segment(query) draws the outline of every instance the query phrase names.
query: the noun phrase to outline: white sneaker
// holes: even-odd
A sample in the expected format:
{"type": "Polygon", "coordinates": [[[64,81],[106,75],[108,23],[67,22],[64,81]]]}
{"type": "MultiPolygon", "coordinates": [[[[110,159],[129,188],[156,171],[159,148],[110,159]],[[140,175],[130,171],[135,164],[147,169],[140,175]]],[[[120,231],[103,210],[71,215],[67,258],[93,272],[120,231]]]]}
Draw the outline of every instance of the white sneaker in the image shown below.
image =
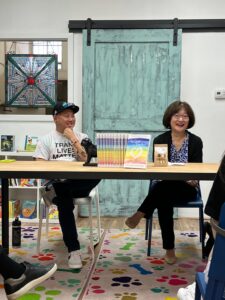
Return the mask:
{"type": "Polygon", "coordinates": [[[178,291],[177,296],[179,300],[194,300],[195,298],[195,290],[196,284],[195,282],[185,288],[180,288],[178,291]]]}
{"type": "Polygon", "coordinates": [[[47,207],[51,206],[53,204],[53,200],[56,196],[56,195],[53,185],[48,185],[50,186],[44,186],[40,187],[40,192],[43,199],[47,207]]]}
{"type": "Polygon", "coordinates": [[[69,258],[68,262],[69,268],[75,269],[79,269],[82,268],[82,262],[81,257],[80,250],[75,250],[77,251],[73,251],[69,253],[69,258]]]}

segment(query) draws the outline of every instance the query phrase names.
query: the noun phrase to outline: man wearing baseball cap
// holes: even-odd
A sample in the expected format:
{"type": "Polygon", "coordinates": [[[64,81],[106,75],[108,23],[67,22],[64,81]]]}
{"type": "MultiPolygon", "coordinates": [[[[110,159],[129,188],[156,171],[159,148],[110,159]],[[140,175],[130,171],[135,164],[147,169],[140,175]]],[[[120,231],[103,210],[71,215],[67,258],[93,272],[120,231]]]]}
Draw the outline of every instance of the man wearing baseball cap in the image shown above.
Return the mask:
{"type": "MultiPolygon", "coordinates": [[[[78,269],[82,267],[82,263],[80,251],[80,246],[73,211],[74,209],[73,198],[84,197],[88,196],[90,192],[99,182],[99,180],[74,180],[69,179],[65,180],[58,180],[50,181],[46,186],[41,189],[41,194],[47,206],[51,205],[53,203],[57,205],[59,214],[59,220],[63,235],[63,239],[68,250],[69,255],[68,262],[70,268],[78,269]]],[[[55,125],[55,130],[39,139],[34,156],[35,159],[40,160],[51,160],[74,161],[86,161],[87,155],[85,149],[81,144],[82,140],[87,138],[86,134],[74,130],[76,119],[75,114],[79,111],[79,107],[72,103],[64,102],[58,102],[54,107],[52,112],[55,125]]]]}

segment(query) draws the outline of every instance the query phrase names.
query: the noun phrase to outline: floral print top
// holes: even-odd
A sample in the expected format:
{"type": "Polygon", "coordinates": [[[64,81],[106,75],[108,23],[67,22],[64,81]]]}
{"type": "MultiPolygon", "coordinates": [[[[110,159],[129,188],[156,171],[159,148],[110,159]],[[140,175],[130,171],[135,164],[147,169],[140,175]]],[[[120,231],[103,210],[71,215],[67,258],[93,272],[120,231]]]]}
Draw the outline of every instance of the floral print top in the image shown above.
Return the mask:
{"type": "Polygon", "coordinates": [[[189,138],[189,134],[187,134],[187,136],[184,141],[180,149],[178,150],[177,151],[175,147],[172,143],[171,146],[170,152],[171,150],[170,157],[170,162],[173,163],[187,163],[188,161],[188,150],[189,138]]]}

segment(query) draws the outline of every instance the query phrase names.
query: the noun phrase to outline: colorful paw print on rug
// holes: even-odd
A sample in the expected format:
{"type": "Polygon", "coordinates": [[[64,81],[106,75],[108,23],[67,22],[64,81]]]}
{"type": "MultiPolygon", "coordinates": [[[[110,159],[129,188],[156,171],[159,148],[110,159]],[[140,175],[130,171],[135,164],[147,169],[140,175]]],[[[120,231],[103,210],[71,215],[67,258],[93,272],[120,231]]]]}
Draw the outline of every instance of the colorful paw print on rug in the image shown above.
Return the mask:
{"type": "Polygon", "coordinates": [[[35,232],[38,228],[39,227],[34,227],[28,226],[30,227],[22,227],[21,230],[22,234],[24,232],[35,232]]]}
{"type": "Polygon", "coordinates": [[[25,294],[17,299],[18,300],[40,300],[43,293],[44,291],[44,295],[46,296],[46,299],[53,299],[52,297],[60,295],[62,292],[59,290],[46,290],[46,288],[42,286],[39,286],[35,288],[34,292],[30,292],[25,294]]]}
{"type": "Polygon", "coordinates": [[[104,240],[104,245],[106,245],[106,246],[110,244],[110,240],[106,240],[108,239],[104,240]]]}
{"type": "Polygon", "coordinates": [[[151,291],[158,294],[161,293],[169,293],[169,289],[163,286],[159,287],[157,287],[149,289],[151,290],[151,291]]]}
{"type": "Polygon", "coordinates": [[[113,265],[113,262],[111,261],[100,261],[102,262],[98,262],[97,265],[99,267],[107,268],[113,265]]]}
{"type": "Polygon", "coordinates": [[[40,255],[33,255],[32,258],[35,258],[41,261],[53,261],[55,259],[55,255],[53,253],[49,253],[45,254],[43,253],[38,254],[40,255]]]}
{"type": "Polygon", "coordinates": [[[101,253],[111,253],[111,250],[109,249],[103,249],[102,248],[101,253]]]}
{"type": "Polygon", "coordinates": [[[133,293],[123,292],[125,293],[120,294],[122,293],[115,293],[114,295],[116,299],[125,300],[137,300],[138,298],[138,294],[134,293],[133,293]]]}
{"type": "Polygon", "coordinates": [[[117,253],[115,257],[113,258],[116,260],[118,260],[124,262],[130,262],[134,260],[134,259],[139,260],[143,257],[140,255],[132,255],[129,253],[125,254],[121,253],[117,253]]]}
{"type": "Polygon", "coordinates": [[[110,270],[112,273],[113,274],[118,274],[118,275],[122,274],[126,274],[127,273],[127,269],[123,269],[115,268],[114,269],[110,269],[110,270]]]}
{"type": "Polygon", "coordinates": [[[151,263],[151,264],[158,265],[164,265],[165,264],[165,260],[161,258],[155,257],[148,257],[145,259],[151,263]]]}
{"type": "Polygon", "coordinates": [[[130,287],[131,285],[138,286],[142,285],[142,283],[138,280],[140,279],[133,279],[132,277],[126,276],[120,276],[122,277],[118,277],[112,278],[113,283],[110,285],[113,287],[123,286],[124,287],[130,287]]]}
{"type": "Polygon", "coordinates": [[[63,286],[71,287],[75,287],[79,285],[80,285],[81,281],[82,280],[76,279],[71,279],[73,278],[65,280],[60,280],[59,283],[63,286]]]}
{"type": "Polygon", "coordinates": [[[27,239],[36,240],[36,238],[34,234],[37,229],[37,228],[32,227],[28,227],[26,228],[22,228],[21,232],[22,238],[27,239]]]}
{"type": "Polygon", "coordinates": [[[104,273],[104,269],[95,269],[93,276],[92,275],[92,280],[97,281],[100,279],[99,273],[100,275],[103,271],[104,273]]]}
{"type": "Polygon", "coordinates": [[[100,254],[98,259],[100,260],[103,259],[107,258],[107,257],[101,254],[100,254]]]}
{"type": "Polygon", "coordinates": [[[106,292],[100,285],[94,285],[90,287],[89,288],[87,292],[87,294],[91,293],[98,294],[102,294],[106,292]]]}
{"type": "Polygon", "coordinates": [[[180,263],[179,266],[179,267],[187,270],[188,269],[192,269],[192,268],[197,272],[203,272],[205,268],[206,264],[202,264],[200,265],[199,266],[198,261],[192,260],[194,261],[188,261],[184,263],[180,263]]]}
{"type": "Polygon", "coordinates": [[[165,276],[159,277],[161,278],[156,279],[156,281],[161,282],[166,282],[170,285],[175,286],[180,286],[178,285],[182,286],[187,284],[189,282],[185,279],[187,278],[176,276],[178,275],[171,275],[171,277],[165,276]]]}
{"type": "Polygon", "coordinates": [[[195,237],[199,236],[195,233],[193,232],[192,232],[181,232],[181,236],[195,237]]]}
{"type": "Polygon", "coordinates": [[[161,258],[155,257],[148,257],[145,259],[151,263],[151,268],[156,271],[160,271],[165,269],[165,260],[161,258]]]}

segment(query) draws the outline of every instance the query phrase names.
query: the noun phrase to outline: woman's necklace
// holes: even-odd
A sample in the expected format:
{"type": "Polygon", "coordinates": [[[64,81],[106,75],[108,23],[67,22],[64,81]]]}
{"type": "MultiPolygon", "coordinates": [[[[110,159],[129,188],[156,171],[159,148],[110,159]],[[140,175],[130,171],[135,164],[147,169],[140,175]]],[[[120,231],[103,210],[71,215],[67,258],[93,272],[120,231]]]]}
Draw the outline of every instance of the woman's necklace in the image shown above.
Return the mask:
{"type": "Polygon", "coordinates": [[[174,146],[177,152],[178,151],[181,149],[181,148],[185,139],[186,139],[186,134],[185,134],[181,136],[178,135],[178,136],[172,134],[172,143],[174,146]]]}

